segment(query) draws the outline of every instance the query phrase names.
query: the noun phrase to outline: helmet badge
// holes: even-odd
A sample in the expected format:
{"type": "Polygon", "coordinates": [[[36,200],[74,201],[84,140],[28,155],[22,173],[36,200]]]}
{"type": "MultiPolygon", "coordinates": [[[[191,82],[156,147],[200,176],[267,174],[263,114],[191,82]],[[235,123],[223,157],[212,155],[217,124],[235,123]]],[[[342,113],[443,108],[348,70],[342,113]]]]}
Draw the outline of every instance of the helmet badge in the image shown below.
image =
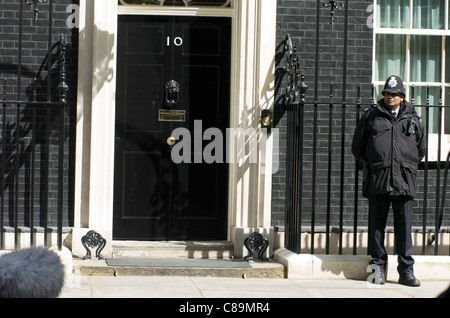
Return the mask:
{"type": "Polygon", "coordinates": [[[394,76],[392,76],[388,84],[391,88],[397,87],[398,83],[396,77],[394,76]]]}

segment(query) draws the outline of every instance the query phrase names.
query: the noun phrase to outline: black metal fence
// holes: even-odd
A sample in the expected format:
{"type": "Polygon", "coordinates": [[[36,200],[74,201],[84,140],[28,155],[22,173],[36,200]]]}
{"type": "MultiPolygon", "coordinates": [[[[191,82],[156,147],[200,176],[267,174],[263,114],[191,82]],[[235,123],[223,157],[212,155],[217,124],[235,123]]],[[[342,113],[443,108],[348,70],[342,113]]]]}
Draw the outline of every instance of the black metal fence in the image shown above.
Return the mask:
{"type": "Polygon", "coordinates": [[[24,64],[25,55],[23,50],[24,28],[38,21],[40,1],[20,2],[18,21],[17,42],[11,40],[17,50],[16,63],[2,64],[2,73],[0,95],[0,159],[0,250],[6,248],[6,236],[13,233],[14,238],[13,247],[21,248],[20,233],[29,233],[29,246],[36,246],[36,233],[42,232],[45,247],[49,245],[48,235],[57,231],[57,246],[61,251],[63,230],[64,162],[65,112],[68,87],[66,80],[66,54],[65,37],[61,35],[59,41],[53,42],[52,25],[52,1],[49,1],[48,26],[46,54],[41,57],[40,66],[37,72],[31,72],[24,64]],[[27,5],[32,5],[33,17],[32,21],[23,17],[27,5]]]}
{"type": "MultiPolygon", "coordinates": [[[[351,143],[355,128],[363,110],[374,105],[376,101],[374,87],[369,97],[370,86],[366,84],[362,85],[349,81],[349,26],[351,13],[357,6],[357,2],[339,1],[316,1],[315,39],[311,36],[313,29],[308,29],[310,34],[298,33],[299,40],[308,35],[306,44],[309,48],[315,47],[315,65],[306,65],[297,54],[297,48],[290,35],[285,37],[283,54],[277,56],[280,63],[282,56],[286,59],[286,66],[277,68],[277,90],[287,113],[286,142],[285,244],[286,248],[296,253],[308,252],[313,254],[320,248],[315,246],[317,237],[322,239],[325,234],[325,253],[329,254],[336,249],[334,238],[337,236],[337,253],[344,254],[344,244],[351,246],[353,255],[358,253],[358,243],[362,246],[360,233],[368,230],[368,213],[367,200],[361,196],[362,176],[351,153],[351,143]],[[326,84],[319,80],[322,64],[319,51],[328,39],[334,39],[333,44],[342,42],[339,52],[334,55],[335,59],[341,59],[342,70],[333,69],[336,81],[342,81],[341,86],[342,90],[339,103],[335,99],[335,84],[329,83],[329,98],[323,97],[326,92],[326,84]],[[320,25],[323,7],[329,8],[331,29],[326,29],[320,25]],[[308,85],[300,66],[309,70],[309,77],[314,78],[312,98],[308,94],[308,85]],[[307,244],[302,240],[302,234],[310,235],[307,244]],[[279,90],[286,81],[288,87],[284,93],[279,90]],[[334,15],[339,11],[339,19],[334,15]],[[326,36],[326,40],[321,39],[321,35],[326,36]]],[[[438,131],[432,131],[438,137],[436,154],[437,160],[430,160],[428,154],[420,165],[418,175],[418,193],[414,209],[414,232],[422,234],[422,254],[429,253],[434,244],[434,254],[438,256],[440,243],[438,233],[448,230],[446,219],[449,215],[445,198],[449,161],[441,160],[445,155],[442,148],[445,133],[442,129],[442,125],[438,125],[438,131]]],[[[425,105],[414,105],[423,115],[422,120],[426,128],[426,138],[430,145],[430,121],[435,120],[439,123],[443,123],[445,110],[450,111],[450,106],[443,105],[441,97],[438,105],[429,105],[429,88],[427,94],[427,101],[425,105]]],[[[309,55],[308,63],[312,61],[312,50],[302,49],[309,55]]],[[[414,86],[409,94],[414,97],[414,86]]]]}
{"type": "MultiPolygon", "coordinates": [[[[334,84],[330,83],[330,96],[328,101],[307,101],[307,86],[299,65],[299,59],[291,39],[288,35],[285,42],[287,65],[286,70],[287,84],[286,97],[287,123],[286,168],[286,248],[296,253],[302,253],[302,233],[308,232],[311,237],[308,249],[314,255],[317,224],[325,234],[326,255],[330,253],[330,233],[337,233],[339,255],[343,252],[343,233],[353,232],[353,254],[357,254],[357,238],[361,228],[368,228],[367,219],[361,219],[367,212],[366,203],[361,194],[362,174],[349,150],[354,131],[363,110],[374,105],[374,86],[368,102],[362,103],[360,84],[356,87],[356,103],[334,101],[334,84]],[[328,162],[326,167],[319,167],[318,163],[328,162]]],[[[429,163],[429,152],[420,166],[419,186],[420,194],[417,198],[416,212],[420,209],[422,217],[422,254],[425,254],[425,247],[434,244],[434,254],[439,255],[439,234],[445,213],[448,169],[450,155],[445,162],[441,160],[442,146],[441,140],[443,136],[442,125],[438,125],[437,160],[429,163]],[[427,239],[425,234],[430,231],[435,232],[427,239]]],[[[430,110],[437,112],[437,122],[442,123],[445,109],[450,110],[450,106],[442,105],[442,97],[439,105],[429,105],[429,88],[427,94],[427,103],[423,105],[414,105],[423,115],[422,120],[425,126],[427,142],[430,136],[430,110]]],[[[414,97],[414,86],[410,94],[414,97]]]]}

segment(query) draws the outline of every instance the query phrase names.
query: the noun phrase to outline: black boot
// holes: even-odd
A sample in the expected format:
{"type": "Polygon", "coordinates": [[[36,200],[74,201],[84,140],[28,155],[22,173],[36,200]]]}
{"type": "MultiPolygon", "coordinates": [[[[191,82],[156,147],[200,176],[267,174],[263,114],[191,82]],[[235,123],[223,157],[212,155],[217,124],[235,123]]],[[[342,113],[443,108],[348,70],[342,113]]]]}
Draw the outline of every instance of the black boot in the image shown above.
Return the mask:
{"type": "Polygon", "coordinates": [[[413,272],[409,271],[405,273],[401,273],[400,276],[398,283],[406,286],[415,287],[419,287],[421,284],[419,280],[415,278],[413,272]]]}

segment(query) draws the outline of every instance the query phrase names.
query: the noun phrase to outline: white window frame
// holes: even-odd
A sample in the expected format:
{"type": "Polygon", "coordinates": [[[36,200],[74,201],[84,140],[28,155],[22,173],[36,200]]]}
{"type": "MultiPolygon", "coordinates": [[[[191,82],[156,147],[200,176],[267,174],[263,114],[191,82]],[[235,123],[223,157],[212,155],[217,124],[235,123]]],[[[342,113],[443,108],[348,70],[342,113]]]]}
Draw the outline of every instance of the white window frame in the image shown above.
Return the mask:
{"type": "MultiPolygon", "coordinates": [[[[138,4],[136,5],[127,3],[128,0],[119,0],[119,7],[120,5],[127,6],[133,6],[142,7],[142,5],[138,4]]],[[[161,3],[159,4],[154,4],[148,3],[150,4],[143,4],[152,7],[159,6],[163,7],[166,0],[157,0],[161,3]]],[[[228,7],[229,5],[232,9],[235,0],[227,0],[223,6],[224,7],[228,7]]],[[[190,5],[189,3],[193,0],[183,0],[184,3],[185,1],[185,6],[183,7],[190,7],[190,5]]],[[[211,7],[220,8],[220,6],[209,6],[211,7]]],[[[182,7],[184,6],[179,6],[182,7]]]]}
{"type": "Polygon", "coordinates": [[[118,5],[118,14],[121,15],[125,14],[156,15],[173,15],[196,16],[204,16],[227,17],[233,17],[235,13],[235,0],[230,0],[231,4],[231,7],[209,6],[173,6],[151,5],[118,5]]]}
{"type": "MultiPolygon", "coordinates": [[[[446,55],[450,53],[446,51],[446,40],[450,42],[450,16],[448,15],[450,3],[450,0],[445,0],[445,17],[446,17],[444,29],[439,30],[435,29],[419,29],[413,28],[414,0],[410,0],[410,11],[409,28],[381,28],[378,24],[378,0],[374,0],[374,20],[373,45],[372,81],[375,86],[384,86],[385,80],[381,81],[376,79],[376,38],[378,34],[407,35],[406,72],[406,78],[404,78],[405,92],[408,100],[411,100],[411,86],[414,85],[416,90],[420,87],[428,86],[442,88],[442,105],[450,105],[450,95],[446,94],[450,89],[450,83],[445,83],[446,77],[445,71],[446,69],[446,55]],[[441,82],[416,82],[410,81],[411,53],[410,36],[417,35],[440,36],[442,40],[441,82]]],[[[430,132],[428,146],[428,161],[434,162],[438,161],[438,134],[430,132]]],[[[440,160],[445,161],[450,150],[450,135],[445,135],[444,124],[445,126],[445,114],[443,114],[442,127],[440,160]]],[[[375,100],[379,100],[379,96],[375,96],[375,100]]]]}

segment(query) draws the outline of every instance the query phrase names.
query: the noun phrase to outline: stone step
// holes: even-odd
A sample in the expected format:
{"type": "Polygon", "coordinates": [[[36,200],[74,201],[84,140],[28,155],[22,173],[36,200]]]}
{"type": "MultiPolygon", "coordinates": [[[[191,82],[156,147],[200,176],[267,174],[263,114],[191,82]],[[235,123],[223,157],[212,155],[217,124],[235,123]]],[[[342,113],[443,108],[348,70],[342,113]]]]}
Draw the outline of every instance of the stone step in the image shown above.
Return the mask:
{"type": "Polygon", "coordinates": [[[109,265],[109,259],[105,260],[87,260],[73,259],[73,275],[84,276],[171,276],[210,277],[244,278],[286,278],[285,269],[283,265],[272,260],[268,263],[225,260],[188,259],[186,258],[179,259],[171,258],[169,264],[151,264],[152,259],[148,259],[148,264],[143,265],[132,261],[138,259],[128,259],[131,263],[109,265]],[[195,263],[189,262],[193,260],[197,261],[195,263]]]}
{"type": "Polygon", "coordinates": [[[105,260],[89,260],[73,259],[73,271],[75,275],[86,276],[181,276],[245,278],[285,278],[285,271],[283,265],[272,260],[266,264],[257,260],[250,262],[234,259],[233,254],[234,244],[224,241],[188,241],[144,242],[136,241],[112,241],[112,257],[105,260]]]}
{"type": "Polygon", "coordinates": [[[233,259],[233,244],[225,241],[163,241],[151,242],[129,241],[112,241],[112,258],[176,258],[180,259],[184,258],[195,259],[233,259]]]}

